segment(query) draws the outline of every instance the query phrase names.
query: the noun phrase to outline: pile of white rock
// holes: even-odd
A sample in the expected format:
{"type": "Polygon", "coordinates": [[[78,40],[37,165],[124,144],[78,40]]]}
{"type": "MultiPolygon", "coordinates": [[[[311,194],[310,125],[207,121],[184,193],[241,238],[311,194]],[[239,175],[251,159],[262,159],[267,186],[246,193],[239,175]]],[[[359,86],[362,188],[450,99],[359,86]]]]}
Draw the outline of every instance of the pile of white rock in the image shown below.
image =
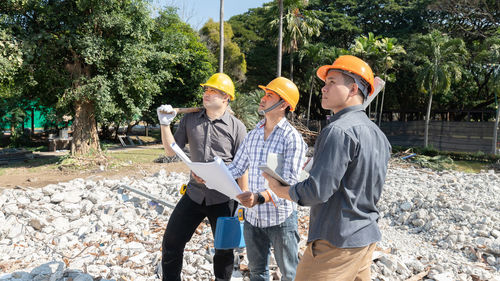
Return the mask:
{"type": "Polygon", "coordinates": [[[418,274],[425,280],[432,279],[437,281],[454,280],[500,280],[500,177],[492,171],[477,173],[468,173],[453,171],[436,172],[431,170],[412,167],[401,168],[396,165],[390,165],[382,198],[378,205],[381,212],[380,224],[384,240],[379,243],[380,251],[375,253],[372,269],[377,280],[404,280],[418,274]]]}
{"type": "MultiPolygon", "coordinates": [[[[171,209],[124,189],[125,185],[147,192],[174,205],[180,197],[179,187],[188,181],[188,175],[180,173],[167,173],[162,170],[152,176],[139,179],[101,180],[97,181],[80,179],[36,189],[5,189],[0,195],[0,280],[52,280],[56,281],[117,280],[158,280],[162,237],[171,209]]],[[[492,172],[470,174],[453,171],[436,172],[391,164],[382,198],[379,203],[381,214],[380,225],[384,236],[374,255],[374,262],[372,266],[373,280],[405,280],[412,277],[427,280],[500,280],[500,177],[492,172]]],[[[213,237],[210,228],[206,223],[202,223],[186,247],[184,258],[183,280],[212,280],[213,237]]],[[[235,270],[232,280],[248,280],[248,272],[235,270]]],[[[308,208],[299,208],[299,217],[302,225],[307,224],[308,208]]],[[[244,250],[236,256],[242,259],[238,269],[247,267],[244,250]]],[[[305,243],[305,230],[301,227],[301,249],[305,243]]],[[[274,276],[279,276],[273,263],[271,268],[274,276]]]]}

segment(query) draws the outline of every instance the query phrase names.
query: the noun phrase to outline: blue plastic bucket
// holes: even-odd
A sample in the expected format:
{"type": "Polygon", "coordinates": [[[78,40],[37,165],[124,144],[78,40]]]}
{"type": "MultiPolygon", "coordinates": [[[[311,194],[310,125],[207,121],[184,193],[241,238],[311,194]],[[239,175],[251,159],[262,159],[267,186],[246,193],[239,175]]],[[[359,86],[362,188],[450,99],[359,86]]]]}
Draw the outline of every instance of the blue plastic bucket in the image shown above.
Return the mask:
{"type": "Polygon", "coordinates": [[[243,222],[240,222],[237,217],[220,217],[217,219],[216,234],[215,232],[214,247],[217,249],[222,249],[245,248],[245,243],[243,233],[243,222]]]}

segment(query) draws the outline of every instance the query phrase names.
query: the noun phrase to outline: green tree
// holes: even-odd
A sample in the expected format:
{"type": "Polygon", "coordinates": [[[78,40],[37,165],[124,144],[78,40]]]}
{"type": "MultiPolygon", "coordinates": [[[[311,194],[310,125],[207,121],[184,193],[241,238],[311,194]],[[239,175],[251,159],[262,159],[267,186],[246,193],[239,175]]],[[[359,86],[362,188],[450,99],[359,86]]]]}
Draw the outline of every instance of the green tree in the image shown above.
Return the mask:
{"type": "Polygon", "coordinates": [[[451,36],[463,38],[465,42],[472,42],[478,40],[482,40],[494,36],[500,26],[500,1],[496,0],[436,0],[433,4],[429,5],[429,9],[433,16],[430,22],[432,26],[445,32],[451,36]]]}
{"type": "MultiPolygon", "coordinates": [[[[233,32],[231,25],[227,22],[224,26],[224,53],[225,55],[223,68],[225,73],[229,75],[234,80],[241,83],[245,80],[246,64],[245,56],[236,43],[232,42],[233,32]]],[[[219,24],[210,19],[201,29],[200,34],[203,42],[205,42],[209,50],[214,54],[218,54],[220,51],[220,45],[219,24]]]]}
{"type": "MultiPolygon", "coordinates": [[[[363,35],[356,38],[352,44],[349,49],[352,54],[361,58],[364,60],[373,68],[374,74],[379,70],[376,67],[379,65],[377,63],[380,58],[379,48],[378,47],[379,43],[377,43],[382,36],[376,36],[371,32],[369,32],[367,37],[363,35]]],[[[378,102],[379,98],[377,95],[375,102],[375,117],[377,116],[378,102]]],[[[368,109],[368,114],[371,118],[372,115],[371,110],[371,103],[368,109]]]]}
{"type": "MultiPolygon", "coordinates": [[[[300,49],[299,54],[299,62],[303,63],[308,66],[308,70],[307,74],[308,80],[308,87],[309,95],[308,99],[306,119],[307,119],[307,126],[309,126],[309,122],[310,118],[312,97],[314,92],[319,93],[321,92],[316,90],[318,86],[321,90],[321,84],[317,84],[321,81],[317,78],[316,73],[317,70],[321,65],[333,63],[334,59],[348,51],[334,47],[328,47],[326,44],[318,43],[316,44],[307,44],[300,49]]],[[[307,90],[307,88],[303,86],[303,91],[307,90]]],[[[319,110],[318,106],[315,111],[319,110]]]]}
{"type": "Polygon", "coordinates": [[[208,50],[206,46],[201,40],[198,33],[180,19],[174,8],[168,8],[158,14],[160,15],[154,20],[154,26],[151,33],[153,45],[157,53],[157,57],[151,62],[149,66],[155,74],[155,79],[158,83],[161,94],[154,97],[152,106],[143,113],[143,119],[149,123],[157,123],[156,108],[162,104],[169,103],[177,107],[190,107],[200,105],[202,94],[200,84],[207,80],[215,71],[216,60],[214,55],[208,50]]]}
{"type": "Polygon", "coordinates": [[[252,130],[261,118],[261,117],[258,113],[258,109],[260,101],[264,94],[264,91],[260,90],[254,90],[247,93],[237,93],[235,99],[231,104],[231,108],[234,112],[236,117],[242,121],[245,125],[248,130],[252,130]]]}
{"type": "Polygon", "coordinates": [[[424,146],[428,147],[428,132],[433,95],[439,93],[448,93],[452,80],[461,80],[462,70],[459,63],[467,58],[468,54],[465,44],[462,39],[453,39],[435,30],[426,35],[421,35],[416,37],[415,47],[414,51],[418,54],[418,66],[417,71],[420,91],[429,95],[425,124],[424,146]]]}
{"type": "Polygon", "coordinates": [[[237,43],[241,50],[245,55],[245,59],[247,63],[247,68],[246,79],[239,89],[243,92],[250,92],[256,89],[257,85],[269,82],[276,77],[276,53],[274,48],[271,48],[270,39],[265,39],[268,28],[267,11],[265,8],[255,8],[250,10],[243,14],[231,17],[229,21],[233,29],[234,33],[233,41],[237,43]]]}
{"type": "MultiPolygon", "coordinates": [[[[379,62],[380,67],[383,74],[382,78],[387,82],[394,82],[396,79],[395,75],[387,75],[389,70],[393,69],[396,62],[394,58],[396,55],[406,54],[406,52],[402,46],[397,44],[396,45],[397,39],[393,38],[382,38],[375,43],[378,49],[378,53],[381,55],[379,62]]],[[[380,106],[380,111],[378,119],[378,125],[380,126],[381,121],[382,117],[384,103],[384,99],[386,87],[384,87],[382,93],[381,101],[380,106]]]]}
{"type": "Polygon", "coordinates": [[[97,122],[117,115],[126,120],[131,120],[140,116],[143,109],[150,107],[154,96],[160,93],[156,72],[147,66],[158,56],[150,41],[153,24],[147,4],[140,0],[104,0],[70,1],[55,0],[51,1],[27,1],[20,4],[16,1],[9,2],[1,9],[9,15],[8,23],[15,34],[20,37],[27,49],[31,49],[30,57],[26,59],[36,85],[29,87],[25,90],[48,106],[54,107],[57,113],[74,115],[73,130],[72,154],[83,154],[100,150],[97,128],[97,122]]]}
{"type": "Polygon", "coordinates": [[[492,152],[493,154],[497,154],[498,131],[498,129],[500,118],[500,108],[498,98],[499,100],[500,94],[500,64],[497,64],[492,75],[494,79],[491,80],[491,87],[493,91],[495,96],[495,100],[496,112],[494,126],[492,145],[492,152]]]}
{"type": "Polygon", "coordinates": [[[11,33],[4,29],[0,27],[0,97],[5,97],[17,72],[19,71],[23,63],[22,51],[21,48],[20,43],[11,33]]]}
{"type": "MultiPolygon", "coordinates": [[[[290,78],[293,82],[293,67],[294,53],[299,50],[299,47],[307,44],[312,36],[320,36],[320,30],[323,24],[317,17],[314,11],[305,10],[308,2],[303,0],[296,0],[294,1],[285,1],[283,4],[284,12],[283,19],[284,31],[283,33],[284,49],[290,56],[290,78]]],[[[277,19],[274,18],[270,23],[273,28],[271,32],[275,33],[280,24],[279,18],[277,19]]],[[[274,10],[272,6],[268,6],[269,9],[274,10]]]]}

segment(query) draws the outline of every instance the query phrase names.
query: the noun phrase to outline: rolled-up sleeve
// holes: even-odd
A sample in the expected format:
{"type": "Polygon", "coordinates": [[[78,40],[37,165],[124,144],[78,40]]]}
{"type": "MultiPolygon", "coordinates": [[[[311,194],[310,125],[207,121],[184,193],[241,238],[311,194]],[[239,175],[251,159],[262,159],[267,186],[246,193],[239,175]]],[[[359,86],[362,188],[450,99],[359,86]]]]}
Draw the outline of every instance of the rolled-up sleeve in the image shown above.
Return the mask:
{"type": "Polygon", "coordinates": [[[318,143],[315,149],[313,164],[309,174],[309,178],[290,187],[289,194],[292,200],[303,206],[310,206],[327,202],[332,195],[338,190],[342,179],[346,171],[356,152],[356,144],[349,135],[339,128],[333,127],[321,134],[318,139],[318,143]]]}

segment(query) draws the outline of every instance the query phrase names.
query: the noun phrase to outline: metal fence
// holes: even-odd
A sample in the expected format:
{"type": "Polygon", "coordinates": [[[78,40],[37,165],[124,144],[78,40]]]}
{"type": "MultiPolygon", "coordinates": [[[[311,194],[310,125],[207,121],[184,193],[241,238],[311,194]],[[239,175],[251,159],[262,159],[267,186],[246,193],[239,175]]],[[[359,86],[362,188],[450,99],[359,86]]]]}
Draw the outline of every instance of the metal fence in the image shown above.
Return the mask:
{"type": "MultiPolygon", "coordinates": [[[[493,142],[494,122],[458,122],[436,121],[431,121],[429,127],[429,145],[439,150],[446,151],[478,152],[493,153],[493,142]]],[[[380,126],[382,131],[385,133],[392,145],[409,146],[424,146],[425,121],[417,121],[399,122],[382,122],[380,126]]],[[[500,146],[500,142],[497,138],[496,143],[497,152],[500,146]]]]}

